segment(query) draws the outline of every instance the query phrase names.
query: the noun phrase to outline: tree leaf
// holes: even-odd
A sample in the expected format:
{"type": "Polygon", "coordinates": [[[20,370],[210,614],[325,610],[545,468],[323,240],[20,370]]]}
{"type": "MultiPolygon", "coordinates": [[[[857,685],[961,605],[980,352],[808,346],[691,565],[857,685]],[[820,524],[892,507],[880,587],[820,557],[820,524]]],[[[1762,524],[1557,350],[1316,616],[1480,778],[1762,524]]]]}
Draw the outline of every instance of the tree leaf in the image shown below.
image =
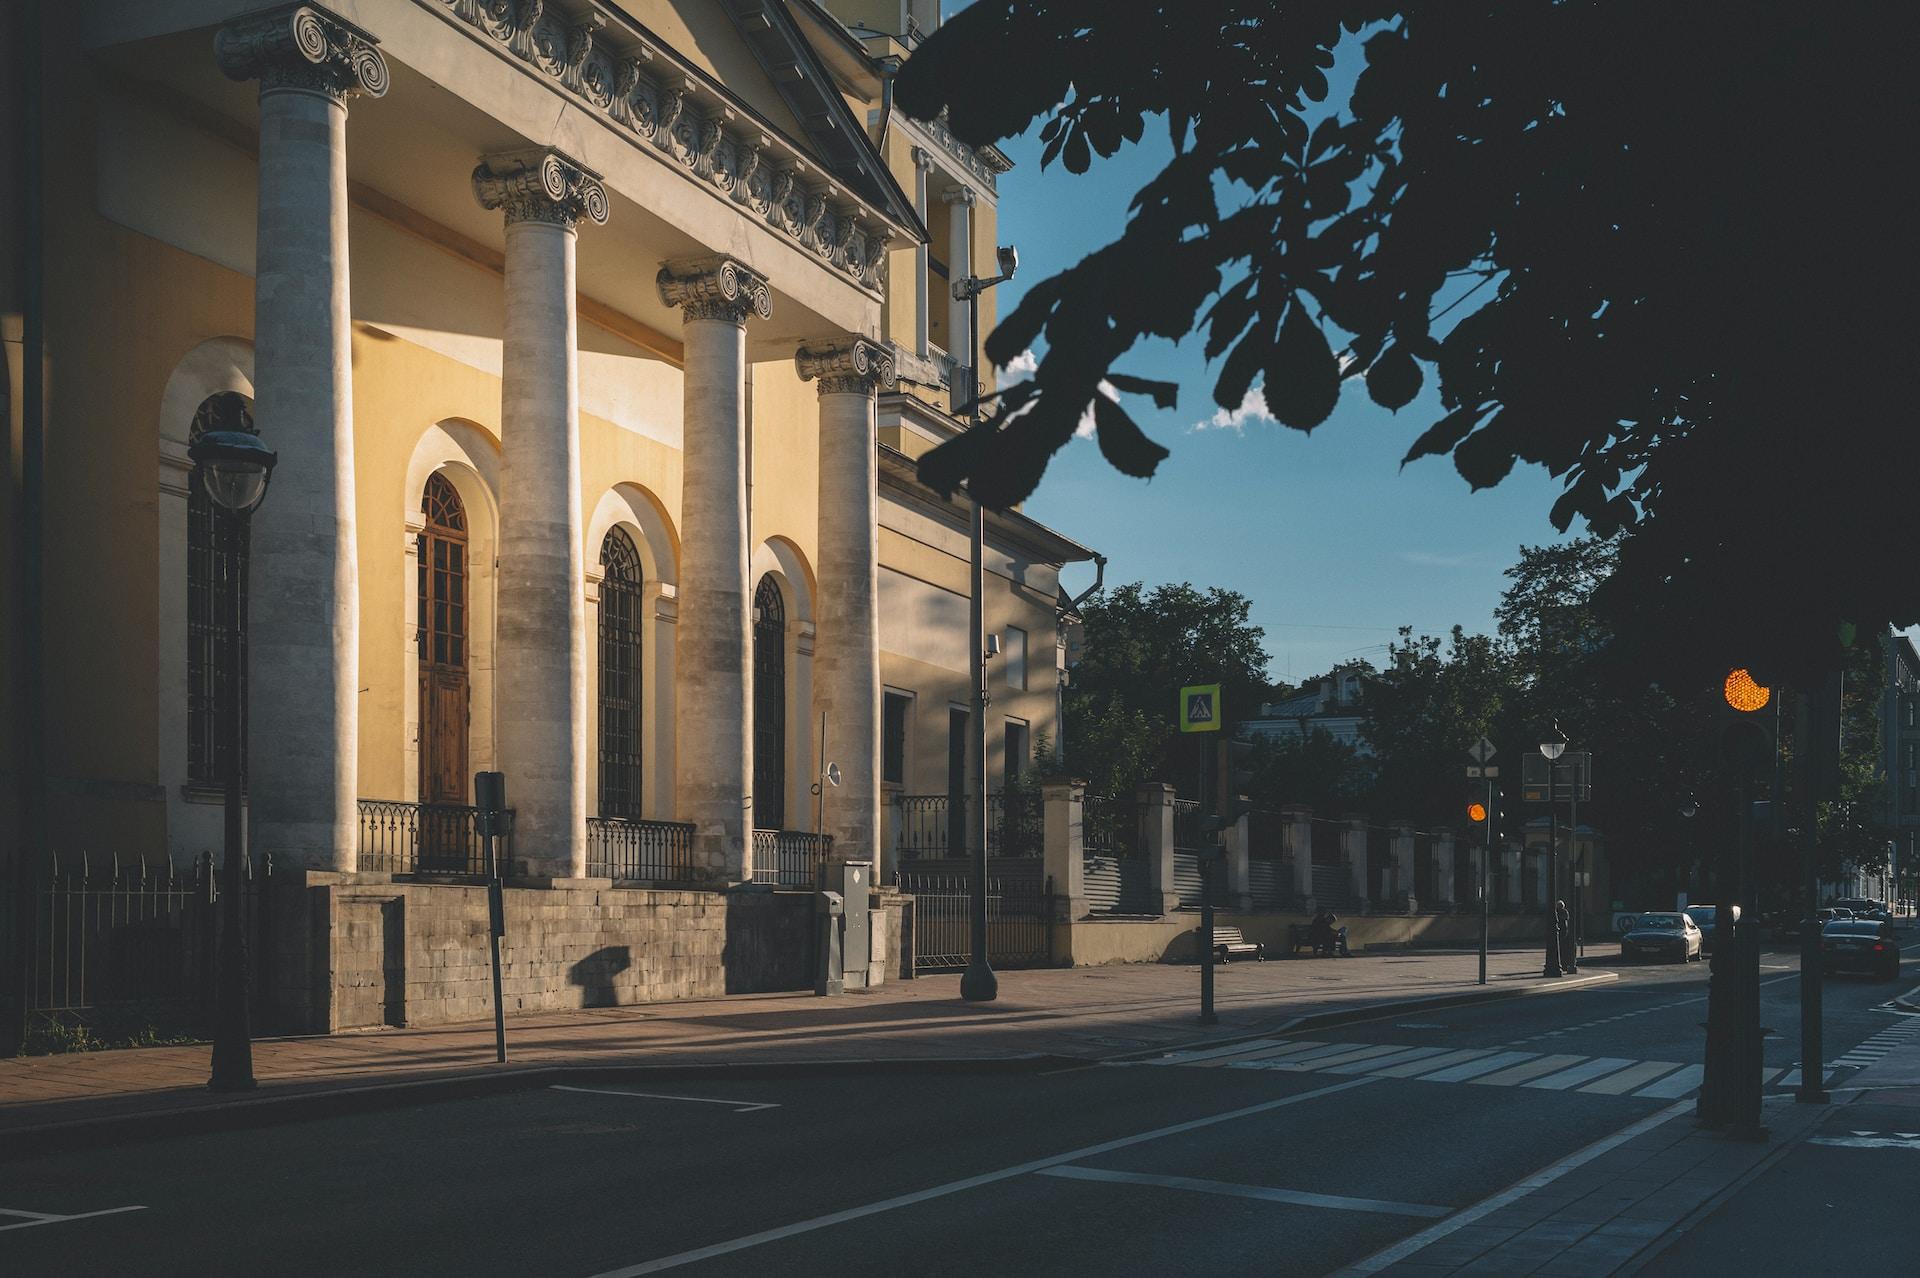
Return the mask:
{"type": "Polygon", "coordinates": [[[1488,408],[1485,404],[1472,404],[1455,409],[1430,426],[1414,443],[1402,459],[1401,466],[1425,456],[1446,454],[1471,433],[1488,408]]]}
{"type": "Polygon", "coordinates": [[[1397,342],[1377,358],[1364,375],[1369,395],[1380,406],[1396,411],[1411,401],[1418,393],[1423,381],[1423,375],[1419,365],[1404,343],[1397,342]]]}
{"type": "Polygon", "coordinates": [[[1163,410],[1171,410],[1177,406],[1178,384],[1173,382],[1141,378],[1109,370],[1105,380],[1121,391],[1151,396],[1156,406],[1163,410]]]}
{"type": "Polygon", "coordinates": [[[1097,442],[1105,459],[1124,474],[1139,478],[1151,478],[1160,462],[1169,455],[1168,450],[1147,437],[1118,403],[1103,394],[1096,394],[1092,402],[1095,417],[1097,442]]]}
{"type": "Polygon", "coordinates": [[[1309,430],[1325,421],[1337,404],[1340,391],[1339,365],[1318,322],[1309,317],[1297,293],[1287,312],[1266,363],[1264,391],[1269,408],[1280,422],[1296,429],[1309,430]]]}

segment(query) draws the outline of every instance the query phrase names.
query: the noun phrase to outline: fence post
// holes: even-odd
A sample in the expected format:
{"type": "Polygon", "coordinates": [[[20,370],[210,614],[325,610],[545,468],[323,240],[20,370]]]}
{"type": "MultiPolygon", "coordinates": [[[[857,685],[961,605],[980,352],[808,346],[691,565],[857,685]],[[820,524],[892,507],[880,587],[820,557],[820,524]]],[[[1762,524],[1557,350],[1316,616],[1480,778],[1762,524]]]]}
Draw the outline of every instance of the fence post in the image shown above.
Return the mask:
{"type": "Polygon", "coordinates": [[[1346,829],[1341,832],[1343,854],[1348,860],[1351,875],[1350,891],[1362,913],[1371,912],[1372,897],[1367,833],[1364,818],[1349,818],[1346,829]]]}
{"type": "Polygon", "coordinates": [[[1434,887],[1436,904],[1445,909],[1451,910],[1456,905],[1455,876],[1455,845],[1453,832],[1445,827],[1435,830],[1432,851],[1434,866],[1434,887]]]}
{"type": "Polygon", "coordinates": [[[1043,826],[1043,871],[1049,882],[1050,904],[1061,910],[1067,920],[1077,919],[1087,912],[1084,871],[1084,841],[1083,810],[1085,782],[1068,778],[1055,778],[1042,782],[1043,826]]]}
{"type": "Polygon", "coordinates": [[[1243,812],[1234,824],[1224,832],[1226,849],[1227,907],[1241,913],[1251,912],[1254,906],[1250,876],[1250,845],[1249,816],[1243,812]]]}
{"type": "Polygon", "coordinates": [[[195,956],[198,969],[197,1000],[202,1017],[210,1017],[215,993],[216,915],[216,885],[211,852],[203,851],[195,856],[195,882],[192,913],[195,956]]]}
{"type": "Polygon", "coordinates": [[[1394,885],[1389,897],[1390,902],[1402,905],[1408,914],[1416,913],[1415,839],[1411,826],[1405,822],[1396,822],[1390,837],[1389,852],[1393,869],[1394,885]]]}
{"type": "Polygon", "coordinates": [[[1518,845],[1508,844],[1503,847],[1501,853],[1508,881],[1508,890],[1506,896],[1506,904],[1516,909],[1523,906],[1524,881],[1521,849],[1518,845]]]}
{"type": "Polygon", "coordinates": [[[1141,809],[1154,898],[1159,902],[1158,912],[1162,915],[1173,913],[1178,907],[1179,899],[1175,883],[1174,787],[1163,783],[1144,783],[1138,787],[1137,796],[1141,809]]]}
{"type": "Polygon", "coordinates": [[[1300,806],[1283,808],[1282,812],[1285,820],[1284,845],[1291,864],[1292,878],[1292,894],[1305,912],[1313,913],[1315,908],[1314,895],[1311,808],[1300,806]]]}

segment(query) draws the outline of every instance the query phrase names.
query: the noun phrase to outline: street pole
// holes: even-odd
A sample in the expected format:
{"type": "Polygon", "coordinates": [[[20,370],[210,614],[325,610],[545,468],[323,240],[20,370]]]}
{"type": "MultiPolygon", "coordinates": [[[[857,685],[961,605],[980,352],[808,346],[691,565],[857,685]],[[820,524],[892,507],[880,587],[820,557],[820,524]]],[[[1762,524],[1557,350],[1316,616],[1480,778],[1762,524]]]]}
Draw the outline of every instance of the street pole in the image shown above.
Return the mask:
{"type": "Polygon", "coordinates": [[[1576,764],[1569,784],[1569,847],[1573,894],[1575,898],[1572,920],[1574,957],[1567,969],[1577,973],[1580,959],[1584,957],[1581,945],[1583,939],[1584,885],[1582,878],[1585,856],[1579,844],[1577,810],[1580,781],[1580,769],[1576,764]]]}
{"type": "Polygon", "coordinates": [[[1215,955],[1214,932],[1214,912],[1212,884],[1215,859],[1224,860],[1224,843],[1216,843],[1214,847],[1202,853],[1201,864],[1202,907],[1201,912],[1202,955],[1201,962],[1201,1007],[1199,1024],[1210,1026],[1218,1023],[1214,1008],[1214,975],[1215,955]]]}
{"type": "Polygon", "coordinates": [[[1490,932],[1490,903],[1489,898],[1490,862],[1499,826],[1499,815],[1496,805],[1496,785],[1490,778],[1487,783],[1487,816],[1480,868],[1480,931],[1478,984],[1485,985],[1488,981],[1487,969],[1490,932]]]}
{"type": "Polygon", "coordinates": [[[1546,955],[1542,976],[1556,978],[1564,975],[1560,960],[1560,939],[1555,904],[1557,897],[1558,834],[1556,789],[1558,769],[1558,756],[1549,757],[1550,770],[1548,793],[1550,828],[1546,882],[1546,955]]]}
{"type": "Polygon", "coordinates": [[[1808,743],[1804,772],[1801,842],[1803,888],[1800,986],[1801,1016],[1800,1034],[1801,1080],[1795,1096],[1798,1104],[1824,1104],[1830,1099],[1824,1085],[1823,1008],[1824,976],[1817,915],[1819,888],[1817,824],[1820,782],[1825,775],[1827,755],[1838,743],[1825,738],[1826,709],[1825,698],[1833,691],[1831,678],[1817,707],[1808,694],[1801,694],[1796,707],[1796,740],[1808,743]]]}
{"type": "MultiPolygon", "coordinates": [[[[984,506],[971,495],[969,620],[971,695],[969,731],[971,762],[975,780],[972,809],[968,814],[969,841],[973,844],[973,869],[970,898],[971,956],[960,985],[963,999],[972,1002],[993,1001],[997,996],[997,980],[989,961],[987,906],[988,880],[987,840],[988,820],[985,717],[988,700],[985,663],[984,590],[984,506]]],[[[973,289],[968,296],[969,328],[965,376],[970,398],[969,414],[970,430],[980,428],[978,361],[978,289],[973,289]]]]}
{"type": "Polygon", "coordinates": [[[239,529],[246,516],[211,501],[219,523],[229,606],[224,644],[225,665],[222,694],[226,702],[222,728],[226,739],[227,768],[224,791],[224,857],[219,950],[219,979],[209,1089],[224,1092],[252,1090],[256,1085],[252,1069],[248,999],[248,958],[240,905],[244,836],[241,795],[246,750],[241,697],[241,630],[244,607],[245,565],[241,558],[239,529]]]}

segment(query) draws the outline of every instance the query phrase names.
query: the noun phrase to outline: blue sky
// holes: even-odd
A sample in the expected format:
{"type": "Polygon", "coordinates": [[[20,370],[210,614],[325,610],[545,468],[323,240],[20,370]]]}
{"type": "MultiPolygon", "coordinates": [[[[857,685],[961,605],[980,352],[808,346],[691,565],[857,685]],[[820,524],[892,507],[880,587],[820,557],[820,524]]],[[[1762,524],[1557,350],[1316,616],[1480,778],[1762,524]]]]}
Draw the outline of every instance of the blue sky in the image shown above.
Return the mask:
{"type": "MultiPolygon", "coordinates": [[[[1139,396],[1126,397],[1132,415],[1173,454],[1150,482],[1130,479],[1109,468],[1091,440],[1077,440],[1056,456],[1027,511],[1109,556],[1108,583],[1185,581],[1234,589],[1250,597],[1278,679],[1299,680],[1347,658],[1381,658],[1398,625],[1441,634],[1454,624],[1485,631],[1519,546],[1561,539],[1546,517],[1560,485],[1537,466],[1520,466],[1499,487],[1474,494],[1446,458],[1425,458],[1401,471],[1400,457],[1438,410],[1432,387],[1396,415],[1373,405],[1358,382],[1350,382],[1332,419],[1308,436],[1252,412],[1223,427],[1210,393],[1217,369],[1204,362],[1199,339],[1139,346],[1120,366],[1124,372],[1176,381],[1182,389],[1176,411],[1160,412],[1139,396]]],[[[1171,155],[1163,124],[1155,123],[1141,143],[1077,176],[1057,164],[1042,172],[1036,132],[1003,144],[1016,168],[1000,179],[1000,236],[1020,250],[1021,272],[1001,289],[1000,313],[1009,313],[1025,290],[1119,235],[1133,194],[1171,155]]],[[[1356,48],[1332,76],[1337,100],[1359,67],[1356,48]]],[[[1092,581],[1091,565],[1069,572],[1068,587],[1077,592],[1092,581]]]]}

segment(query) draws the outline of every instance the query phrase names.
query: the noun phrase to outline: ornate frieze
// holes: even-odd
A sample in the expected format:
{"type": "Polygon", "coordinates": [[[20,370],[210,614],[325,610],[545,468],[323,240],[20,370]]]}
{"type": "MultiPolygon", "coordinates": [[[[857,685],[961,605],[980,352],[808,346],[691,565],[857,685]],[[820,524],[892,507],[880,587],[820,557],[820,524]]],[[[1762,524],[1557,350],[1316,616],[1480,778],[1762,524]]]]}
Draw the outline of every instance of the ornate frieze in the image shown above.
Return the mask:
{"type": "Polygon", "coordinates": [[[218,31],[215,42],[216,57],[221,70],[234,81],[260,79],[263,91],[288,89],[322,93],[341,103],[352,95],[384,96],[389,84],[388,68],[373,36],[315,5],[295,4],[249,16],[218,31]]]}
{"type": "Polygon", "coordinates": [[[668,262],[657,275],[657,286],[666,305],[682,307],[688,319],[718,319],[742,325],[753,314],[765,320],[771,317],[771,296],[766,279],[733,258],[719,256],[688,261],[668,262]]]}
{"type": "Polygon", "coordinates": [[[895,364],[892,352],[885,346],[861,337],[851,336],[825,343],[810,343],[800,348],[796,355],[796,366],[802,381],[818,379],[820,394],[847,393],[872,395],[895,385],[895,364]]]}
{"type": "Polygon", "coordinates": [[[992,148],[977,149],[959,140],[948,126],[945,110],[933,121],[919,123],[944,152],[991,192],[996,190],[996,179],[999,174],[1007,171],[1011,166],[997,150],[992,148]]]}
{"type": "Polygon", "coordinates": [[[550,150],[531,150],[484,157],[471,177],[476,198],[485,209],[504,209],[508,225],[529,221],[546,223],[574,229],[582,217],[598,225],[608,220],[608,197],[597,176],[558,152],[550,150]]]}
{"type": "Polygon", "coordinates": [[[821,181],[802,156],[745,121],[734,128],[735,112],[713,91],[630,33],[613,34],[596,8],[583,21],[546,0],[440,0],[453,16],[487,35],[522,61],[619,125],[624,131],[742,206],[871,293],[884,291],[890,229],[821,181]]]}

